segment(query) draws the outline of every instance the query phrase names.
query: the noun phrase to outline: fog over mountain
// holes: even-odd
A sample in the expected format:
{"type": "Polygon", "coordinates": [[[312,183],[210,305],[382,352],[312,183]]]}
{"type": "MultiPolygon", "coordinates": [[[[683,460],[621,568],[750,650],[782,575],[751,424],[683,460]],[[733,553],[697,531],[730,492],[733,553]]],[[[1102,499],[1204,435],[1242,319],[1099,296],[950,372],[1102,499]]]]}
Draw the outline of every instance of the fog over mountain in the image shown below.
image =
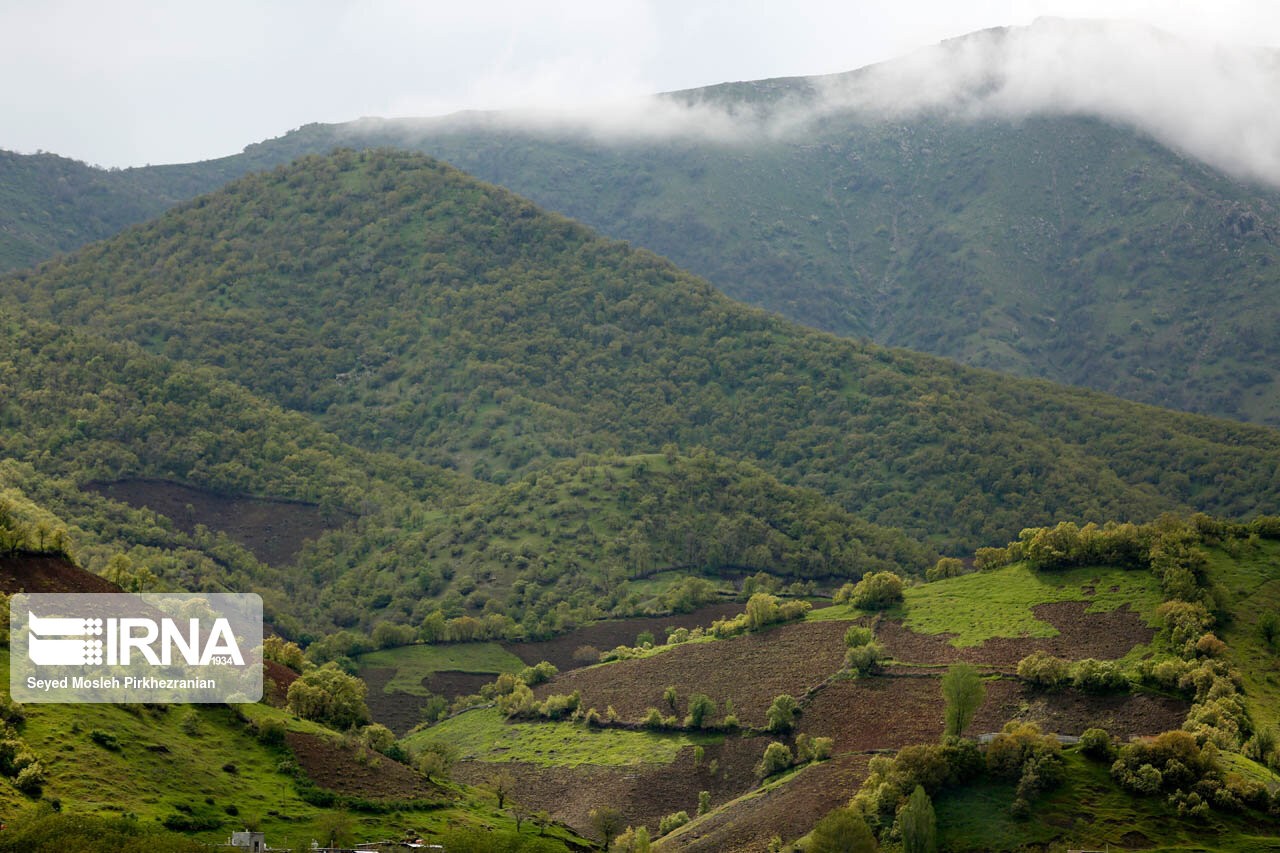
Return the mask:
{"type": "MultiPolygon", "coordinates": [[[[603,143],[674,138],[756,143],[762,137],[789,139],[806,134],[815,122],[834,114],[855,113],[863,120],[907,121],[925,112],[957,120],[1018,119],[1038,115],[1080,115],[1121,123],[1234,176],[1280,187],[1280,51],[1188,39],[1139,22],[1040,18],[1030,26],[990,29],[942,42],[891,61],[840,74],[723,85],[568,109],[465,112],[421,120],[421,131],[434,134],[446,125],[582,134],[603,143]]],[[[382,135],[395,127],[413,142],[412,124],[368,117],[345,126],[354,144],[367,133],[382,135]]]]}

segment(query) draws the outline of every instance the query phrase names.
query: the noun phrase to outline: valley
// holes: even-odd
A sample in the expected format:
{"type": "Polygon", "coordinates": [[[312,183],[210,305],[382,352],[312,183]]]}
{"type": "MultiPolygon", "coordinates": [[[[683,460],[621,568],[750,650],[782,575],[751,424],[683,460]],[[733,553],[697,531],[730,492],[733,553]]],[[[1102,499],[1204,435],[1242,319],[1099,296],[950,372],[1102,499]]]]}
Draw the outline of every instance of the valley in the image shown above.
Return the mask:
{"type": "MultiPolygon", "coordinates": [[[[0,853],[195,853],[259,831],[272,851],[442,849],[452,853],[871,853],[1280,850],[1280,365],[1274,340],[1280,197],[1253,160],[1232,169],[1148,122],[1096,109],[995,109],[1027,44],[1086,44],[1110,25],[1042,19],[1025,27],[984,30],[851,73],[727,83],[646,98],[638,111],[577,118],[514,110],[304,126],[215,161],[103,170],[47,153],[0,153],[0,621],[14,593],[254,593],[262,599],[263,637],[243,644],[266,684],[259,703],[18,704],[0,683],[0,853]],[[868,106],[893,80],[944,63],[975,74],[963,108],[868,106]]],[[[92,619],[70,619],[69,660],[93,660],[92,619]]],[[[3,620],[0,658],[24,655],[3,620]]]]}

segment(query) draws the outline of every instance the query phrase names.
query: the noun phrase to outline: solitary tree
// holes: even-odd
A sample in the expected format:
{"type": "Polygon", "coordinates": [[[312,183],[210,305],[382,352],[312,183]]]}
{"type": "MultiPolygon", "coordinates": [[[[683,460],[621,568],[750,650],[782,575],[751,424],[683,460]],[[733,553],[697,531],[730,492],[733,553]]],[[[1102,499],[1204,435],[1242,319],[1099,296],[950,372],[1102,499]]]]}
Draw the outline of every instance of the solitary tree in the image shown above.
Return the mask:
{"type": "Polygon", "coordinates": [[[688,705],[688,717],[685,723],[694,728],[702,728],[707,720],[715,714],[716,708],[716,703],[704,694],[696,693],[689,698],[688,705]]]}
{"type": "Polygon", "coordinates": [[[945,715],[945,734],[959,736],[968,726],[985,699],[985,687],[976,668],[967,663],[957,663],[951,665],[942,679],[942,693],[946,704],[945,715]]]}
{"type": "Polygon", "coordinates": [[[495,774],[489,781],[488,788],[496,797],[499,810],[503,809],[507,798],[516,785],[515,776],[508,770],[504,769],[495,774]]]}
{"type": "Polygon", "coordinates": [[[817,823],[813,831],[807,853],[873,853],[877,847],[875,839],[862,816],[852,809],[846,808],[838,808],[829,813],[817,823]]]}
{"type": "Polygon", "coordinates": [[[451,769],[457,757],[457,752],[451,744],[441,740],[434,740],[426,743],[415,756],[415,767],[430,781],[435,777],[447,779],[451,769]]]}
{"type": "Polygon", "coordinates": [[[622,831],[623,816],[616,810],[608,807],[590,810],[588,817],[592,827],[602,838],[604,849],[608,849],[613,839],[622,831]]]}
{"type": "Polygon", "coordinates": [[[936,853],[936,815],[930,799],[922,786],[917,785],[906,805],[899,814],[899,826],[903,841],[903,853],[936,853]]]}
{"type": "Polygon", "coordinates": [[[788,731],[794,726],[794,719],[799,710],[798,704],[794,698],[786,693],[776,697],[767,712],[767,716],[769,723],[769,731],[774,732],[783,732],[788,731]]]}

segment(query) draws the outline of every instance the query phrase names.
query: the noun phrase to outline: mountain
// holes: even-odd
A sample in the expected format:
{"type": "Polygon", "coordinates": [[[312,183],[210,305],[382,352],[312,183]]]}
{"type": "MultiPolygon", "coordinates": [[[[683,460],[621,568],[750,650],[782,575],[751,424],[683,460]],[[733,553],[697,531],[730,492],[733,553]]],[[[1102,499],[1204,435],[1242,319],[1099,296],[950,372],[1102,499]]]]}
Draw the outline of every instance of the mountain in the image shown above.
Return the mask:
{"type": "Polygon", "coordinates": [[[1024,526],[1059,519],[1151,518],[1163,511],[1195,509],[1243,517],[1275,503],[1280,436],[1271,430],[1138,406],[1099,394],[1002,376],[927,356],[833,337],[742,306],[659,257],[615,242],[420,154],[342,151],[237,181],[118,236],[0,282],[6,305],[26,316],[74,326],[188,363],[306,415],[350,444],[447,466],[497,484],[581,452],[651,453],[670,443],[749,461],[788,484],[816,489],[856,516],[952,550],[1011,538],[1024,526]]]}
{"type": "Polygon", "coordinates": [[[131,589],[252,590],[264,596],[268,621],[289,637],[317,638],[341,625],[368,628],[381,621],[416,625],[438,607],[452,616],[498,614],[504,634],[520,623],[529,636],[552,633],[561,600],[574,621],[663,607],[624,582],[678,567],[696,572],[748,567],[795,579],[838,579],[892,567],[920,575],[938,555],[898,531],[867,524],[815,492],[782,485],[761,470],[702,452],[693,460],[674,453],[642,459],[578,457],[499,488],[435,466],[351,447],[298,413],[289,413],[202,368],[19,316],[8,316],[0,334],[7,355],[0,362],[6,402],[0,408],[0,494],[29,535],[63,529],[70,550],[89,569],[131,589]]]}
{"type": "MultiPolygon", "coordinates": [[[[681,92],[595,116],[466,113],[439,119],[365,120],[337,125],[311,125],[219,160],[106,173],[45,156],[0,160],[0,215],[8,218],[6,264],[15,266],[102,236],[118,224],[143,218],[251,170],[344,146],[389,146],[426,152],[610,235],[659,252],[736,298],[831,332],[942,355],[999,371],[1099,389],[1142,402],[1260,422],[1280,420],[1280,351],[1274,346],[1276,263],[1280,261],[1279,196],[1273,187],[1208,166],[1124,113],[1100,117],[1092,109],[964,110],[976,92],[1017,87],[997,78],[1028,43],[1107,44],[1105,27],[1042,20],[1031,27],[977,33],[895,62],[841,75],[737,83],[681,92]],[[893,112],[859,106],[866,98],[882,101],[920,68],[976,65],[969,78],[940,93],[962,104],[893,112]]],[[[1214,162],[1245,171],[1243,159],[1221,155],[1214,162]]]]}

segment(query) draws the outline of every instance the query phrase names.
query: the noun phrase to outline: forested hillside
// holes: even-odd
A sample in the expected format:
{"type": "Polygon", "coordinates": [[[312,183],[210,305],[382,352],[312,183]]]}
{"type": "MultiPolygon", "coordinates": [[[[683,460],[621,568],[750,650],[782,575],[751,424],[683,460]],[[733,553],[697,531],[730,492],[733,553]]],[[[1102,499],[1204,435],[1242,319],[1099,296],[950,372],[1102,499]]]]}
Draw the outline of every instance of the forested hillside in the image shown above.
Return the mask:
{"type": "Polygon", "coordinates": [[[1022,527],[1059,519],[1149,518],[1166,509],[1198,509],[1239,517],[1275,505],[1280,436],[1271,430],[1164,411],[1047,383],[1011,379],[930,357],[832,337],[739,305],[661,258],[612,241],[426,157],[404,153],[343,151],[249,177],[64,259],[3,279],[4,298],[15,312],[73,325],[207,368],[314,419],[351,443],[451,467],[497,483],[580,452],[652,452],[671,442],[754,462],[788,483],[817,489],[857,516],[951,549],[1013,538],[1022,527]]]}
{"type": "MultiPolygon", "coordinates": [[[[1280,420],[1280,351],[1275,345],[1279,194],[1272,189],[1232,179],[1133,130],[1079,114],[962,120],[934,112],[892,116],[835,106],[823,98],[863,79],[861,71],[821,78],[791,78],[716,86],[669,95],[627,131],[625,114],[600,130],[587,116],[561,121],[548,117],[469,113],[441,119],[367,120],[337,125],[311,125],[219,160],[107,173],[47,157],[0,160],[0,217],[9,217],[0,267],[15,267],[102,236],[250,171],[341,146],[390,146],[422,151],[616,237],[663,254],[734,297],[832,332],[951,357],[973,365],[1102,390],[1138,401],[1260,422],[1280,420]],[[718,119],[731,112],[737,122],[717,134],[688,133],[688,127],[718,119]],[[671,103],[696,111],[673,118],[671,103]],[[645,120],[674,128],[652,133],[645,120]]],[[[961,52],[966,38],[936,48],[961,52]]]]}

